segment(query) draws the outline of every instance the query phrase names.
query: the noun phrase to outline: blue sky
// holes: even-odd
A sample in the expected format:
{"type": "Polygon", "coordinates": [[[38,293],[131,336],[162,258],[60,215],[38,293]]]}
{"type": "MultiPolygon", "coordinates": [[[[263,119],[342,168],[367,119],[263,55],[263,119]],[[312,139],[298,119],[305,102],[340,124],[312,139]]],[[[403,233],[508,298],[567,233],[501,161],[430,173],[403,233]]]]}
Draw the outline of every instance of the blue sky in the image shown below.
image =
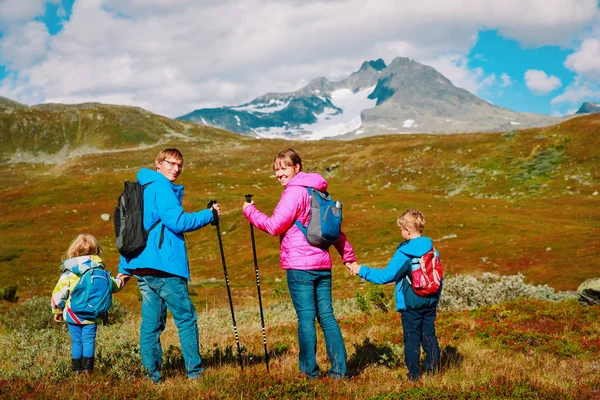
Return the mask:
{"type": "MultiPolygon", "coordinates": [[[[496,88],[490,91],[483,91],[480,96],[499,106],[525,112],[531,112],[547,114],[552,113],[551,100],[565,87],[572,83],[576,75],[573,71],[568,70],[563,64],[567,56],[573,53],[573,50],[565,49],[558,46],[544,46],[536,48],[523,48],[516,40],[504,38],[495,30],[480,31],[477,42],[468,55],[469,66],[473,68],[482,68],[486,74],[493,74],[498,77],[506,76],[507,84],[500,89],[496,88]],[[525,80],[525,74],[530,70],[543,71],[549,79],[541,78],[540,87],[552,77],[556,77],[555,83],[544,89],[536,88],[532,83],[529,88],[525,80]]],[[[600,97],[596,100],[600,102],[600,97]]]]}
{"type": "Polygon", "coordinates": [[[494,104],[517,111],[561,115],[575,112],[584,101],[600,102],[600,8],[598,0],[431,0],[424,2],[397,0],[326,0],[306,2],[265,0],[224,0],[219,2],[190,0],[0,0],[0,95],[29,105],[46,102],[77,103],[92,101],[138,106],[173,118],[198,108],[242,104],[268,92],[285,92],[297,90],[314,78],[323,76],[336,81],[357,70],[364,60],[382,58],[388,63],[400,55],[434,67],[457,85],[494,104]]]}

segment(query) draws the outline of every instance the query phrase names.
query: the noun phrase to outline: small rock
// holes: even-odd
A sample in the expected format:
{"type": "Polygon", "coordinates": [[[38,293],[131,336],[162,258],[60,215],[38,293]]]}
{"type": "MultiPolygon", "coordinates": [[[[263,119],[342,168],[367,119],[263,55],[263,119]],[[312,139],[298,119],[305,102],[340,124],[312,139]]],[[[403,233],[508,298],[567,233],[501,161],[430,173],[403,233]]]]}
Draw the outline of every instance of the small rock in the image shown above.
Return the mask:
{"type": "Polygon", "coordinates": [[[104,213],[100,216],[102,220],[107,221],[110,219],[110,214],[106,213],[104,213]]]}
{"type": "Polygon", "coordinates": [[[577,290],[578,300],[581,305],[587,306],[600,305],[600,278],[592,278],[585,281],[581,284],[577,290]]]}

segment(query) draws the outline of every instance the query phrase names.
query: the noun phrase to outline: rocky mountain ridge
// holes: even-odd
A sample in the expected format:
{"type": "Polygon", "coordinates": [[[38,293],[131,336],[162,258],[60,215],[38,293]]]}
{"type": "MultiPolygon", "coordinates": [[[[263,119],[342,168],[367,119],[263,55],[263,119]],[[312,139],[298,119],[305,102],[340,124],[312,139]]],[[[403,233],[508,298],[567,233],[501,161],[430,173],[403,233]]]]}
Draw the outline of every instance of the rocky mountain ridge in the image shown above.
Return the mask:
{"type": "Polygon", "coordinates": [[[336,138],[350,139],[365,136],[395,133],[457,133],[502,131],[550,125],[560,122],[560,118],[540,114],[520,113],[493,105],[465,90],[454,86],[448,79],[431,67],[403,57],[397,57],[387,66],[383,60],[365,61],[358,70],[340,81],[332,82],[323,77],[315,78],[307,85],[294,92],[286,93],[268,93],[240,106],[199,109],[177,118],[205,125],[219,127],[237,133],[262,137],[277,137],[307,139],[336,138]]]}
{"type": "Polygon", "coordinates": [[[575,114],[587,114],[600,113],[600,103],[595,103],[587,101],[582,104],[582,105],[575,114]]]}

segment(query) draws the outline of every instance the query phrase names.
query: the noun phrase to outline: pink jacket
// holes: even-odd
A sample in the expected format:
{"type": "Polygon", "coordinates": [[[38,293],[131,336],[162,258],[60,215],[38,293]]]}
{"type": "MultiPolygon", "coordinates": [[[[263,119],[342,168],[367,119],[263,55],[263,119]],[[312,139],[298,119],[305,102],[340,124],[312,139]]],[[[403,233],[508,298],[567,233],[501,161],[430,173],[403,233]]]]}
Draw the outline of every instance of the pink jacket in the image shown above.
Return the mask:
{"type": "MultiPolygon", "coordinates": [[[[262,213],[253,205],[246,208],[244,214],[252,225],[272,235],[280,235],[280,260],[282,269],[314,270],[331,269],[332,265],[331,257],[328,250],[323,250],[308,243],[305,236],[294,224],[296,219],[306,226],[310,217],[310,199],[306,187],[309,186],[322,191],[327,190],[328,184],[325,179],[316,173],[310,173],[298,172],[287,184],[278,203],[270,217],[262,213]]],[[[338,240],[334,246],[341,256],[344,263],[356,261],[354,251],[345,235],[342,231],[338,240]]]]}

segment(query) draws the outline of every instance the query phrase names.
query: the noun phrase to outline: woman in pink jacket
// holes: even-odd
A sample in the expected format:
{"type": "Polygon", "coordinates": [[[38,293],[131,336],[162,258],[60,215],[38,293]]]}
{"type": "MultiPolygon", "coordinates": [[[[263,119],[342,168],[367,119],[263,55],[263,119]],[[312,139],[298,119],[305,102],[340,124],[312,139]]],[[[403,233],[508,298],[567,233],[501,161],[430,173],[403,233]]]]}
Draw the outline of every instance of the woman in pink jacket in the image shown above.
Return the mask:
{"type": "MultiPolygon", "coordinates": [[[[332,263],[329,251],[310,245],[305,236],[293,223],[297,220],[306,227],[310,219],[310,199],[306,187],[310,187],[323,191],[327,189],[328,184],[319,174],[302,172],[302,163],[300,157],[292,148],[278,153],[273,162],[275,176],[284,188],[279,202],[270,217],[258,211],[253,202],[243,204],[243,213],[252,225],[272,235],[280,235],[280,256],[281,268],[286,271],[288,286],[298,320],[299,362],[300,371],[311,378],[317,377],[319,370],[316,360],[316,338],[315,319],[317,317],[325,338],[327,353],[332,366],[329,375],[337,379],[346,377],[346,363],[347,355],[340,329],[333,312],[331,291],[332,285],[332,263]]],[[[334,245],[346,265],[356,261],[354,252],[344,233],[342,231],[338,240],[334,245]]]]}

